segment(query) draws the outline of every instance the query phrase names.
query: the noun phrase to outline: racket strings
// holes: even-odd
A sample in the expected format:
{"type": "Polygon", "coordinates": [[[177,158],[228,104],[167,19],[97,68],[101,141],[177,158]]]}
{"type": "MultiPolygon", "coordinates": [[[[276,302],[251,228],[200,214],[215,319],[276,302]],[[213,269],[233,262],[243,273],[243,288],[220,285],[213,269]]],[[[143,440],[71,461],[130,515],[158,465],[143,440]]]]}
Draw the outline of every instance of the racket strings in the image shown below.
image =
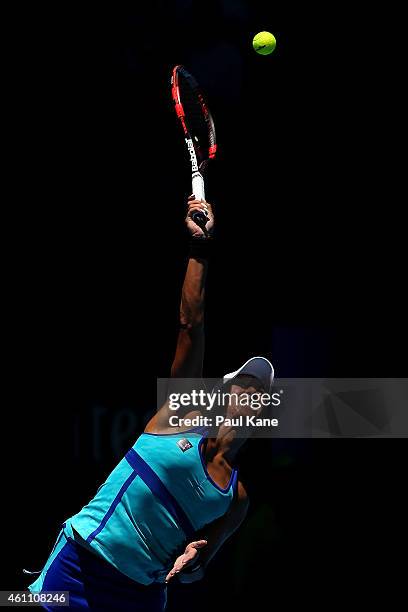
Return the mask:
{"type": "Polygon", "coordinates": [[[195,145],[199,145],[200,148],[208,148],[210,145],[209,127],[201,104],[197,93],[185,78],[180,78],[179,83],[180,98],[182,103],[185,115],[185,119],[189,129],[195,140],[195,145]]]}

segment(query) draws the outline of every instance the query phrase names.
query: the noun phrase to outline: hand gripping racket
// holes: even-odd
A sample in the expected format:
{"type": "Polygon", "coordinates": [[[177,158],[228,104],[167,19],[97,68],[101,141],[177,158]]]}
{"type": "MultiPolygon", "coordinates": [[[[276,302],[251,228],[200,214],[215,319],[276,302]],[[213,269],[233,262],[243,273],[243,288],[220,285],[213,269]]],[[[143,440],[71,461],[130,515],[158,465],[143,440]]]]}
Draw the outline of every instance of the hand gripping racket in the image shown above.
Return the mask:
{"type": "MultiPolygon", "coordinates": [[[[171,84],[172,88],[172,96],[175,106],[176,113],[182,125],[186,144],[190,158],[192,173],[192,191],[196,199],[205,201],[205,188],[204,177],[206,168],[210,159],[214,159],[217,149],[214,122],[196,80],[182,65],[176,65],[172,72],[171,84]]],[[[195,212],[192,216],[193,221],[204,230],[208,220],[205,214],[201,212],[195,212]]]]}

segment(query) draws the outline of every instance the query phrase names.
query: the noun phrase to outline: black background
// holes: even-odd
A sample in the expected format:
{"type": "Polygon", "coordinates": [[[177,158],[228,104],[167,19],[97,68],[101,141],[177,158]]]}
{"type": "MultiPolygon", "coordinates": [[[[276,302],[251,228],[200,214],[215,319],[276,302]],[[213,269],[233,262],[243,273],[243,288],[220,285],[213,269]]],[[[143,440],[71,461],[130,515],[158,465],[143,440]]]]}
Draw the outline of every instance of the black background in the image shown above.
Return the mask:
{"type": "MultiPolygon", "coordinates": [[[[337,4],[325,8],[253,1],[164,2],[152,1],[133,8],[25,9],[9,21],[14,40],[8,51],[16,70],[11,69],[10,220],[7,224],[7,281],[10,275],[6,384],[4,482],[7,511],[2,534],[9,544],[2,588],[25,588],[20,567],[41,568],[63,520],[80,509],[142,429],[155,404],[155,377],[168,375],[176,338],[178,301],[188,251],[183,221],[186,197],[190,193],[189,172],[181,131],[172,108],[169,81],[173,64],[183,63],[206,89],[217,130],[219,157],[209,171],[207,200],[213,202],[217,220],[217,244],[208,280],[206,374],[214,377],[235,369],[252,354],[263,354],[272,359],[278,376],[386,377],[406,374],[406,338],[404,287],[404,228],[398,182],[402,167],[398,146],[401,79],[397,66],[402,38],[399,32],[400,16],[389,7],[337,4]],[[254,33],[266,29],[275,33],[278,43],[273,55],[261,58],[250,47],[254,33]]],[[[214,562],[205,583],[188,587],[171,586],[169,610],[213,607],[255,605],[267,610],[281,595],[289,605],[296,598],[315,598],[327,584],[339,595],[367,571],[371,586],[386,564],[382,546],[392,544],[405,461],[402,441],[308,440],[258,443],[247,449],[241,470],[252,500],[249,519],[214,562]]]]}

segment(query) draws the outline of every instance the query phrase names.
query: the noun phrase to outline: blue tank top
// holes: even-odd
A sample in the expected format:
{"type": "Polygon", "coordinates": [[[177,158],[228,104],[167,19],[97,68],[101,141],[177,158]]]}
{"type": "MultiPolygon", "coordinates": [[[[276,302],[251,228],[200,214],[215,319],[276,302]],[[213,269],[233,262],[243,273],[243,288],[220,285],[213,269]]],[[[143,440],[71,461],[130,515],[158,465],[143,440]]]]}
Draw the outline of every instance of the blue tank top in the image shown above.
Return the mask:
{"type": "Polygon", "coordinates": [[[163,582],[178,555],[182,552],[187,542],[195,539],[195,532],[228,512],[237,484],[237,471],[233,470],[228,486],[224,489],[217,485],[208,474],[201,450],[205,435],[199,429],[186,432],[159,435],[143,433],[101,486],[92,500],[77,514],[66,521],[64,528],[68,536],[73,536],[72,527],[81,536],[83,545],[90,548],[126,575],[140,583],[163,582]]]}

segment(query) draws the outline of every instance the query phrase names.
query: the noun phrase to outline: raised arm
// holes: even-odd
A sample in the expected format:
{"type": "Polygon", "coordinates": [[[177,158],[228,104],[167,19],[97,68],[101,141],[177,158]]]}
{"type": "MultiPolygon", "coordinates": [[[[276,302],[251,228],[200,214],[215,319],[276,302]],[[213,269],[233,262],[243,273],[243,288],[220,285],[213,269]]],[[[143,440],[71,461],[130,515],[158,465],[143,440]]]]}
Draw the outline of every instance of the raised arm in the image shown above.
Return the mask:
{"type": "Polygon", "coordinates": [[[180,324],[175,355],[171,369],[171,376],[184,378],[191,377],[200,377],[202,372],[204,353],[204,314],[205,284],[208,262],[202,259],[197,259],[190,257],[188,263],[182,290],[180,309],[180,324]]]}
{"type": "Polygon", "coordinates": [[[191,216],[196,211],[205,211],[208,215],[207,232],[211,235],[214,223],[213,211],[210,204],[196,200],[191,196],[188,203],[188,212],[186,218],[186,224],[191,236],[191,248],[185,277],[182,289],[180,308],[180,326],[175,355],[171,370],[171,377],[188,378],[197,378],[202,376],[204,352],[204,317],[205,285],[208,262],[208,254],[210,237],[204,237],[203,230],[193,222],[191,216]]]}
{"type": "MultiPolygon", "coordinates": [[[[204,314],[205,284],[212,230],[214,225],[214,218],[211,205],[205,202],[199,201],[190,196],[188,203],[188,209],[185,221],[191,237],[190,253],[181,295],[180,312],[180,326],[175,355],[171,369],[171,377],[176,378],[198,379],[202,377],[202,373],[204,354],[204,314]],[[195,211],[206,212],[208,219],[206,226],[207,238],[201,228],[193,222],[192,215],[195,211]]],[[[169,417],[171,413],[167,401],[151,419],[145,428],[145,432],[156,433],[163,432],[169,428],[169,417]]]]}

